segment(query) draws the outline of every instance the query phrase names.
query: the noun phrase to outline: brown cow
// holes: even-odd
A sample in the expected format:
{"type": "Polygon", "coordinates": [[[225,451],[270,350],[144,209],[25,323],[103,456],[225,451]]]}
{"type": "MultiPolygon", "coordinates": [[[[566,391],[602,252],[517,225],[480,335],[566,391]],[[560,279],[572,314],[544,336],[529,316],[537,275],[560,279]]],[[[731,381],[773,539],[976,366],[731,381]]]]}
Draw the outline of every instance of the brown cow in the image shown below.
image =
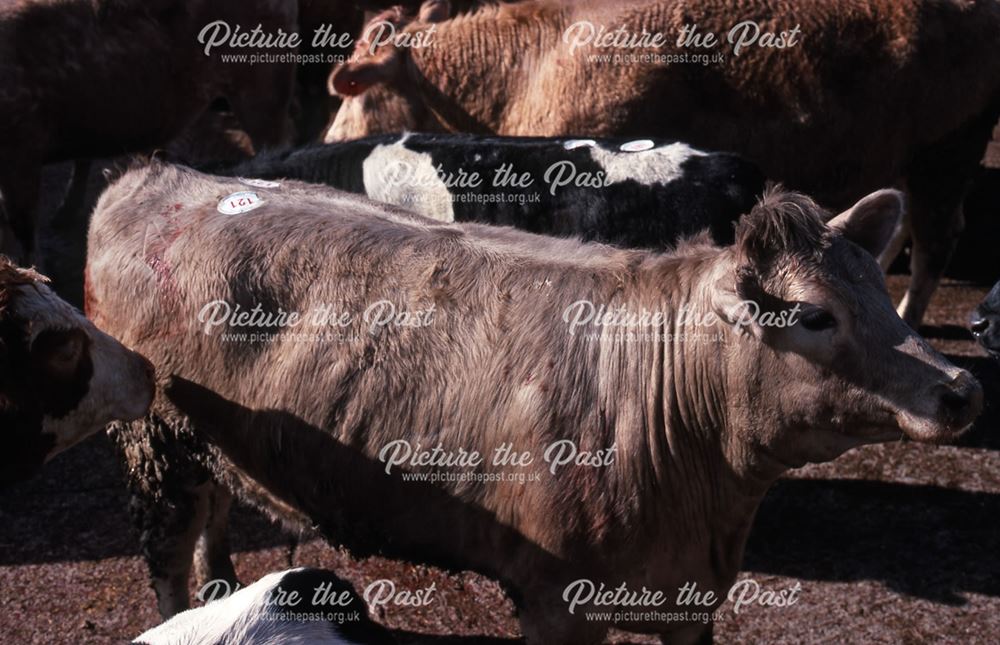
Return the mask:
{"type": "Polygon", "coordinates": [[[151,363],[96,328],[69,304],[62,300],[47,287],[45,278],[32,270],[19,268],[0,255],[0,445],[0,483],[4,484],[28,478],[54,455],[102,429],[113,420],[132,420],[144,415],[152,402],[154,388],[151,363]]]}
{"type": "MultiPolygon", "coordinates": [[[[951,440],[973,421],[982,406],[982,390],[969,373],[948,363],[894,313],[874,257],[884,246],[901,214],[901,196],[896,191],[877,191],[824,226],[824,214],[808,197],[774,190],[740,221],[732,248],[691,241],[672,253],[629,250],[478,225],[440,223],[335,190],[288,181],[264,188],[157,163],[129,171],[103,194],[90,229],[88,310],[94,319],[149,353],[162,374],[180,375],[147,421],[117,430],[115,439],[126,455],[147,554],[163,610],[184,606],[194,545],[207,517],[210,482],[220,482],[294,527],[315,527],[359,556],[374,553],[484,572],[501,580],[512,593],[528,643],[580,645],[599,641],[610,625],[582,619],[587,602],[569,607],[562,594],[577,579],[663,592],[668,612],[680,586],[688,582],[723,595],[736,576],[755,509],[770,484],[787,469],[832,459],[855,446],[907,436],[920,441],[951,440]],[[533,458],[510,469],[485,461],[504,448],[533,458]],[[410,482],[406,473],[438,478],[410,482]],[[554,468],[568,454],[575,464],[554,468]]],[[[668,642],[693,642],[706,625],[623,621],[625,629],[661,633],[668,642]]]]}
{"type": "Polygon", "coordinates": [[[376,110],[346,99],[327,138],[386,132],[443,130],[518,135],[656,136],[681,139],[700,147],[737,152],[758,163],[767,175],[817,196],[823,202],[842,207],[877,187],[904,180],[911,197],[912,282],[899,310],[908,324],[919,324],[963,226],[960,205],[965,188],[1000,112],[1000,1],[862,0],[841,3],[745,1],[703,2],[693,0],[560,2],[541,0],[487,8],[434,25],[419,21],[406,27],[397,47],[386,44],[334,71],[329,85],[341,95],[353,97],[381,84],[379,95],[367,100],[376,110]],[[602,45],[600,29],[641,38],[643,33],[663,35],[663,44],[628,49],[602,45]],[[735,56],[728,34],[743,21],[754,21],[761,34],[735,56]],[[592,58],[633,55],[704,56],[709,64],[679,59],[616,63],[592,58]],[[697,24],[697,36],[716,35],[717,43],[709,48],[678,44],[683,28],[697,24]]]}
{"type": "Polygon", "coordinates": [[[280,144],[288,139],[288,110],[295,68],[292,64],[224,62],[224,54],[258,54],[266,49],[220,46],[204,51],[213,31],[202,33],[215,20],[250,30],[260,24],[264,32],[295,31],[297,5],[279,0],[75,0],[59,2],[1,0],[0,5],[0,137],[0,190],[8,216],[0,231],[0,249],[31,259],[36,249],[35,215],[42,164],[52,161],[109,156],[165,145],[200,115],[215,97],[225,97],[256,147],[280,144]]]}

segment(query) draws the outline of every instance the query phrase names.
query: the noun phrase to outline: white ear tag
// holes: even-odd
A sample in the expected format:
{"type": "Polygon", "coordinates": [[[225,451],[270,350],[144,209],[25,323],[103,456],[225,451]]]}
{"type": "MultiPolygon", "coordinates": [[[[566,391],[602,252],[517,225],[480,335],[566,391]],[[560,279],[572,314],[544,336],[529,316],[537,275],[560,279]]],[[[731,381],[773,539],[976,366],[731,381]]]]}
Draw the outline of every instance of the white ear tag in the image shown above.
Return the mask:
{"type": "Polygon", "coordinates": [[[263,205],[266,202],[254,192],[248,191],[240,191],[229,195],[220,200],[217,207],[218,212],[229,215],[240,214],[253,210],[263,205]]]}
{"type": "Polygon", "coordinates": [[[278,182],[271,181],[255,178],[248,178],[238,177],[237,179],[239,182],[249,186],[260,188],[273,189],[279,188],[281,184],[278,182]]]}
{"type": "Polygon", "coordinates": [[[653,141],[648,139],[643,139],[641,140],[636,140],[624,143],[620,145],[619,150],[625,152],[637,152],[652,149],[655,145],[653,141]]]}

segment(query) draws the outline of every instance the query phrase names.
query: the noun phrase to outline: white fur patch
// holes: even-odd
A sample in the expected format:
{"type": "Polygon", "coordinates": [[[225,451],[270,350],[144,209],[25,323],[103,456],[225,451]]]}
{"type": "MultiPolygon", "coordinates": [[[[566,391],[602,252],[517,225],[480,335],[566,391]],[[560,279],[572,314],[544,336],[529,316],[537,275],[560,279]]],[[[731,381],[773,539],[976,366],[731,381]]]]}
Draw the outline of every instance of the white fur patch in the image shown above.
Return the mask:
{"type": "Polygon", "coordinates": [[[454,222],[454,213],[451,195],[444,181],[437,173],[430,155],[409,150],[403,145],[410,134],[405,134],[394,144],[376,146],[363,163],[363,180],[367,196],[372,199],[400,206],[441,222],[454,222]]]}
{"type": "Polygon", "coordinates": [[[274,590],[290,570],[268,574],[253,584],[221,599],[213,601],[204,606],[184,611],[137,637],[134,642],[149,645],[214,645],[218,643],[249,643],[293,645],[355,645],[338,634],[330,622],[311,620],[288,620],[281,615],[281,608],[268,601],[268,594],[274,590]]]}
{"type": "MultiPolygon", "coordinates": [[[[647,185],[668,183],[681,177],[683,173],[681,166],[687,159],[708,154],[681,143],[673,144],[630,152],[611,151],[595,146],[590,148],[591,158],[602,167],[610,183],[618,183],[631,180],[647,185]]],[[[628,142],[634,144],[641,142],[628,142]]]]}

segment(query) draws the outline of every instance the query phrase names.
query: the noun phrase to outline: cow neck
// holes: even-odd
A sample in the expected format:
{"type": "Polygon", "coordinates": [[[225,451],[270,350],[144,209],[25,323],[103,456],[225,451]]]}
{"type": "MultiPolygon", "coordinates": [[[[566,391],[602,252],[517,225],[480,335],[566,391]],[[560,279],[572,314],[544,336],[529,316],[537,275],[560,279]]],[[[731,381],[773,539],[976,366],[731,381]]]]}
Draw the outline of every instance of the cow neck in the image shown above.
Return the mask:
{"type": "Polygon", "coordinates": [[[652,481],[663,503],[648,506],[652,515],[643,521],[655,532],[668,531],[671,541],[684,532],[687,540],[707,545],[714,554],[728,554],[719,568],[738,567],[744,541],[758,503],[780,472],[765,472],[744,466],[743,446],[731,411],[726,349],[741,341],[738,332],[720,320],[709,326],[679,314],[683,303],[706,314],[721,270],[731,269],[731,253],[726,250],[710,249],[664,266],[669,275],[661,275],[651,283],[674,285],[661,299],[662,311],[671,312],[660,339],[657,370],[663,380],[651,384],[661,405],[651,406],[646,424],[647,474],[637,481],[652,481]],[[736,553],[736,563],[727,561],[736,553]]]}

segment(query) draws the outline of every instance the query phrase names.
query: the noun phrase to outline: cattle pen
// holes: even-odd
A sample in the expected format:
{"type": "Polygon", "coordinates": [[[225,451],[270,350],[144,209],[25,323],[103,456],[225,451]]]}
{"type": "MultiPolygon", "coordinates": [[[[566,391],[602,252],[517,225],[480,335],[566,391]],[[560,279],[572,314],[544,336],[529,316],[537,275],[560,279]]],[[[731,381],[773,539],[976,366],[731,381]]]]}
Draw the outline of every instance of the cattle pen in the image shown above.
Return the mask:
{"type": "Polygon", "coordinates": [[[1000,642],[1000,139],[1000,0],[0,0],[0,609],[0,645],[484,645],[991,644],[1000,642]]]}

